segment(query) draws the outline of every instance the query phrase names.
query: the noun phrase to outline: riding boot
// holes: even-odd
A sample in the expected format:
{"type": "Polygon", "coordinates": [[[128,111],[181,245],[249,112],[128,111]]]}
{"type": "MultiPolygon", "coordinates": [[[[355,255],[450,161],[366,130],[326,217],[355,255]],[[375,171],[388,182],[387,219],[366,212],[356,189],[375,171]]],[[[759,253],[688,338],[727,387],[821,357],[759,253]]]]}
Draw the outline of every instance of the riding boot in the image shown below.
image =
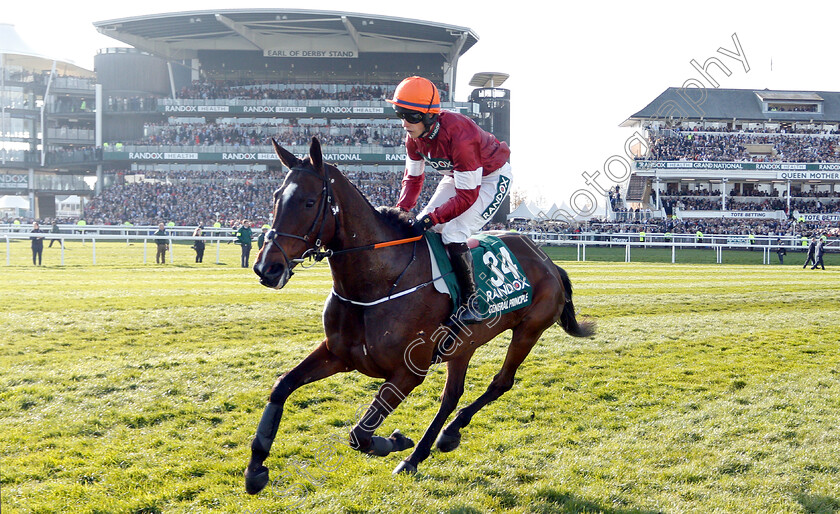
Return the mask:
{"type": "Polygon", "coordinates": [[[460,305],[456,312],[461,323],[466,324],[478,323],[484,320],[479,310],[477,302],[476,287],[474,277],[474,267],[471,252],[466,243],[451,243],[446,245],[449,252],[451,261],[461,293],[460,305]]]}

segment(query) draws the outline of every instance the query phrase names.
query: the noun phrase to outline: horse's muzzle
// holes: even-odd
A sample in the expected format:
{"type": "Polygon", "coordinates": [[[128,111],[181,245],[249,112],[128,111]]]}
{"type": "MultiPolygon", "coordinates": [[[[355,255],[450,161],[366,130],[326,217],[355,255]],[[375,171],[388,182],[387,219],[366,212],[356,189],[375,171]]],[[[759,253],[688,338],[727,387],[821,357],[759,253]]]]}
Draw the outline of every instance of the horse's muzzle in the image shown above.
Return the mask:
{"type": "Polygon", "coordinates": [[[258,259],[253,268],[254,272],[260,277],[260,284],[270,288],[279,289],[285,286],[293,274],[292,270],[287,266],[282,264],[272,263],[265,263],[258,259]]]}

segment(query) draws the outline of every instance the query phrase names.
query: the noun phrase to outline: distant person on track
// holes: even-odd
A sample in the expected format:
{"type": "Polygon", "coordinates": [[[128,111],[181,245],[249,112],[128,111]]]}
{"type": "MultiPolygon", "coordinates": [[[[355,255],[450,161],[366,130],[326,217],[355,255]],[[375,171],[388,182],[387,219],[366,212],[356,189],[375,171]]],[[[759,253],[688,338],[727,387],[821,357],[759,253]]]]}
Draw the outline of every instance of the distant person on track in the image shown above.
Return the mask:
{"type": "MultiPolygon", "coordinates": [[[[58,222],[54,220],[51,227],[50,232],[52,234],[58,234],[60,231],[58,224],[58,222]]],[[[48,247],[51,248],[56,241],[59,241],[61,245],[61,243],[59,239],[51,239],[50,243],[49,243],[48,247]]]]}
{"type": "Polygon", "coordinates": [[[159,223],[157,231],[152,234],[155,238],[156,245],[157,249],[156,254],[156,264],[166,264],[166,253],[168,248],[167,235],[164,224],[163,223],[159,223]]]}
{"type": "Polygon", "coordinates": [[[811,269],[815,269],[819,266],[823,271],[825,268],[823,261],[825,251],[824,248],[825,241],[821,238],[817,243],[815,250],[814,264],[811,269]]]}
{"type": "MultiPolygon", "coordinates": [[[[44,236],[31,236],[31,244],[33,265],[41,266],[42,257],[43,249],[43,244],[44,236]]],[[[31,230],[32,233],[41,233],[42,231],[38,222],[33,222],[33,226],[31,230]]]]}
{"type": "Polygon", "coordinates": [[[253,233],[251,229],[251,223],[247,220],[243,220],[242,225],[235,233],[236,240],[235,243],[241,246],[241,267],[245,268],[249,267],[249,258],[252,246],[253,237],[253,233]]]}
{"type": "Polygon", "coordinates": [[[784,263],[784,257],[786,254],[786,250],[784,246],[782,246],[782,242],[781,240],[777,242],[779,246],[776,252],[778,256],[780,264],[783,265],[784,263]]]}
{"type": "Polygon", "coordinates": [[[264,225],[261,229],[261,233],[258,238],[257,241],[258,250],[261,250],[265,244],[266,237],[267,231],[268,233],[269,227],[264,225]]]}
{"type": "Polygon", "coordinates": [[[467,242],[468,237],[482,228],[493,216],[510,189],[512,171],[509,162],[510,150],[506,142],[501,142],[492,134],[483,130],[470,118],[461,114],[442,110],[439,91],[430,80],[416,76],[405,78],[397,87],[392,100],[386,100],[393,105],[406,133],[406,165],[397,207],[408,212],[416,206],[423,186],[426,164],[444,175],[428,203],[419,213],[414,223],[417,236],[430,229],[440,233],[449,254],[462,295],[458,316],[461,323],[478,323],[484,318],[473,305],[476,287],[473,275],[474,266],[467,242]]]}
{"type": "Polygon", "coordinates": [[[815,254],[817,243],[817,237],[811,237],[809,246],[808,246],[806,263],[802,266],[804,270],[810,263],[816,265],[815,254]]]}
{"type": "Polygon", "coordinates": [[[205,249],[205,243],[202,237],[203,226],[199,226],[193,231],[193,236],[195,239],[192,247],[196,253],[195,262],[198,263],[202,263],[205,249]]]}

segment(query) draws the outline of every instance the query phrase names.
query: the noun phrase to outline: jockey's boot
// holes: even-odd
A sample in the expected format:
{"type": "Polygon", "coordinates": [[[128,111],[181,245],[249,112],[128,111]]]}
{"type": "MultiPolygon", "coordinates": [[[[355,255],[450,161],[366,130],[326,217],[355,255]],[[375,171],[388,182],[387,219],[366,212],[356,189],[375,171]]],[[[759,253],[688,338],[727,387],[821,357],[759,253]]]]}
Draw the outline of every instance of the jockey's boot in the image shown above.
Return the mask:
{"type": "Polygon", "coordinates": [[[479,310],[478,306],[474,276],[474,266],[471,252],[466,243],[451,243],[446,245],[459,287],[461,291],[460,305],[457,311],[459,321],[464,324],[471,324],[478,323],[484,320],[479,310]]]}

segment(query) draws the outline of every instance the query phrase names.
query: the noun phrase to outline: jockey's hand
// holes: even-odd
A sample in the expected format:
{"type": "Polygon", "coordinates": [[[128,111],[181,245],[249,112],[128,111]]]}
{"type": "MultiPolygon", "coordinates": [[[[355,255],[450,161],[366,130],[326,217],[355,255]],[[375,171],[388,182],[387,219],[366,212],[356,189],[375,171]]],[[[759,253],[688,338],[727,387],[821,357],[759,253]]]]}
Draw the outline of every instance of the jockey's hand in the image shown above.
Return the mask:
{"type": "Polygon", "coordinates": [[[414,220],[412,226],[412,230],[415,235],[422,235],[426,231],[432,227],[437,224],[432,218],[431,214],[425,214],[422,218],[414,220]]]}

